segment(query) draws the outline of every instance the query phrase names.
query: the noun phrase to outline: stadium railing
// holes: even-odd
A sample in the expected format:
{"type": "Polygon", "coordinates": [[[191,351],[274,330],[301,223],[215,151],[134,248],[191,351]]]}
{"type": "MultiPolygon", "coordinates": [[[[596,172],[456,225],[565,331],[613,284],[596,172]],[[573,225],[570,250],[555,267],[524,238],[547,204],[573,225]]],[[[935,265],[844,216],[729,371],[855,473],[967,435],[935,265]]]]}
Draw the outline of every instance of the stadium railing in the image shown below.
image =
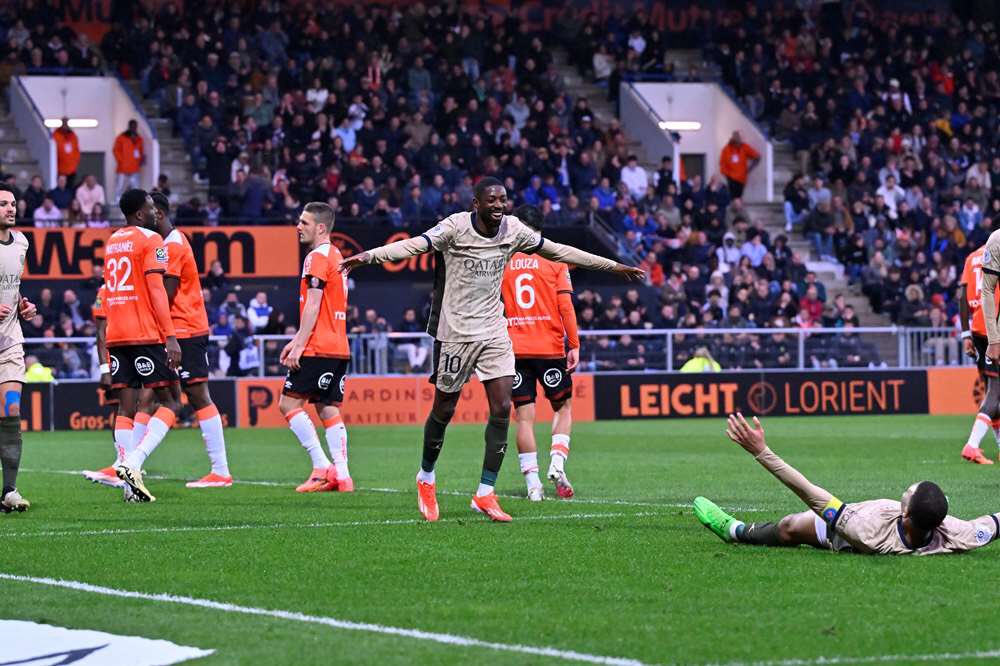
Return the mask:
{"type": "MultiPolygon", "coordinates": [[[[581,343],[580,370],[586,372],[644,373],[680,371],[686,361],[706,350],[723,370],[774,371],[850,368],[917,368],[972,365],[973,360],[964,355],[958,331],[952,328],[913,328],[892,326],[845,328],[622,329],[580,331],[581,343]]],[[[372,333],[350,335],[351,358],[350,375],[408,375],[429,373],[432,356],[432,337],[422,333],[372,333]]],[[[285,335],[255,335],[248,338],[237,359],[222,354],[230,339],[226,336],[211,336],[210,365],[215,376],[281,377],[286,373],[280,362],[280,351],[292,337],[285,335]],[[227,372],[236,363],[237,372],[227,372]]],[[[99,379],[95,340],[89,337],[26,338],[24,354],[37,356],[43,364],[56,369],[57,381],[94,381],[99,379]],[[58,377],[71,367],[76,368],[77,378],[58,377]],[[65,363],[73,352],[79,357],[79,363],[65,363]]]]}

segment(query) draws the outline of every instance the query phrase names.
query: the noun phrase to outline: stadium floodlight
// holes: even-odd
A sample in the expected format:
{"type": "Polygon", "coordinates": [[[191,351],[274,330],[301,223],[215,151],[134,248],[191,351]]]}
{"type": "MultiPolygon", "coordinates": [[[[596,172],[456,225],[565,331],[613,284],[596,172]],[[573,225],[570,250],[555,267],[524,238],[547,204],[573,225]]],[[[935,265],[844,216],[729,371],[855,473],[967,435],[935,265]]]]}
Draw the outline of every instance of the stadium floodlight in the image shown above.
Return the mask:
{"type": "MultiPolygon", "coordinates": [[[[70,118],[68,124],[70,128],[80,128],[89,129],[98,127],[99,121],[95,118],[70,118]]],[[[47,118],[44,123],[47,128],[59,128],[62,124],[62,118],[47,118]]]]}
{"type": "Polygon", "coordinates": [[[660,121],[658,125],[661,130],[668,131],[697,131],[701,129],[702,123],[698,121],[660,121]]]}

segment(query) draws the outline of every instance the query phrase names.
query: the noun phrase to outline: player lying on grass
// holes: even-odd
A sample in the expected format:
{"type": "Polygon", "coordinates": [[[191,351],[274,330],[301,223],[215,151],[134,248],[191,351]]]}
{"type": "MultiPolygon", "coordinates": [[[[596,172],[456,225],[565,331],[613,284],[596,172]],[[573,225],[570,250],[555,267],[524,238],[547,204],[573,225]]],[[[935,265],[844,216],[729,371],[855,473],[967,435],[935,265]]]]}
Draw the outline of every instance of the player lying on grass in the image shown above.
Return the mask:
{"type": "Polygon", "coordinates": [[[817,548],[872,554],[911,554],[924,555],[965,552],[991,543],[1000,532],[1000,514],[991,514],[967,521],[947,515],[948,501],[939,486],[929,481],[914,483],[904,492],[901,501],[882,499],[845,504],[822,488],[813,484],[769,449],[759,420],[754,417],[755,429],[740,414],[729,416],[727,434],[731,440],[739,444],[766,469],[803,500],[810,511],[785,516],[777,523],[752,523],[748,525],[727,514],[719,507],[704,497],[695,498],[694,514],[705,526],[726,542],[771,546],[790,546],[809,545],[817,548]]]}

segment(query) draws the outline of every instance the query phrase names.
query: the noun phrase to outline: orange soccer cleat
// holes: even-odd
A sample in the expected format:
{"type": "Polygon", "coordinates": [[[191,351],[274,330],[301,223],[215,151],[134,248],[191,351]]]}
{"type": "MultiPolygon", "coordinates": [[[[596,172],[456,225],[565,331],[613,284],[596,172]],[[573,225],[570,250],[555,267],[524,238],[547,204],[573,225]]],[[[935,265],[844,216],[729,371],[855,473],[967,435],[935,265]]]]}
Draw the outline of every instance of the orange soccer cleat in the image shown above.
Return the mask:
{"type": "Polygon", "coordinates": [[[337,486],[336,488],[337,492],[345,493],[349,493],[354,491],[354,486],[353,479],[349,477],[342,478],[336,477],[336,482],[337,486]]]}
{"type": "Polygon", "coordinates": [[[118,488],[124,487],[125,483],[118,478],[114,466],[109,466],[96,471],[82,470],[82,475],[87,479],[95,483],[111,487],[118,488]]]}
{"type": "Polygon", "coordinates": [[[967,444],[963,449],[961,453],[961,457],[966,460],[975,464],[986,465],[990,465],[994,464],[993,461],[988,458],[983,454],[982,450],[976,447],[973,447],[967,444]]]}
{"type": "Polygon", "coordinates": [[[439,510],[436,495],[436,484],[417,480],[418,500],[418,507],[421,513],[426,520],[432,522],[437,521],[439,517],[439,510]]]}
{"type": "Polygon", "coordinates": [[[323,492],[331,492],[336,490],[338,486],[335,468],[332,464],[331,466],[325,469],[320,469],[314,468],[309,478],[296,488],[296,492],[302,493],[323,492]]]}
{"type": "Polygon", "coordinates": [[[484,496],[473,496],[470,507],[477,512],[485,514],[493,521],[498,522],[508,522],[512,521],[511,516],[504,512],[498,504],[497,497],[495,493],[484,496]]]}
{"type": "Polygon", "coordinates": [[[225,487],[229,487],[233,485],[233,480],[231,476],[221,476],[213,472],[195,481],[186,483],[186,488],[202,488],[225,487]]]}

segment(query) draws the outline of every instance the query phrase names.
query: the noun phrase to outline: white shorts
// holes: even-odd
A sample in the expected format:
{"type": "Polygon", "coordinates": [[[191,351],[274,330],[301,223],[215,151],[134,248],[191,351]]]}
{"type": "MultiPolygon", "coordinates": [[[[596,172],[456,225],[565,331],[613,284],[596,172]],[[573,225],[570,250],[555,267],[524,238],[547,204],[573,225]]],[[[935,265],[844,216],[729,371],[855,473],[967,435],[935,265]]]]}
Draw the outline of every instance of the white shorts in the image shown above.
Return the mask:
{"type": "Polygon", "coordinates": [[[458,393],[475,372],[482,382],[503,377],[513,377],[515,373],[515,357],[510,339],[507,335],[489,340],[463,343],[449,342],[435,342],[431,381],[443,393],[458,393]]]}

